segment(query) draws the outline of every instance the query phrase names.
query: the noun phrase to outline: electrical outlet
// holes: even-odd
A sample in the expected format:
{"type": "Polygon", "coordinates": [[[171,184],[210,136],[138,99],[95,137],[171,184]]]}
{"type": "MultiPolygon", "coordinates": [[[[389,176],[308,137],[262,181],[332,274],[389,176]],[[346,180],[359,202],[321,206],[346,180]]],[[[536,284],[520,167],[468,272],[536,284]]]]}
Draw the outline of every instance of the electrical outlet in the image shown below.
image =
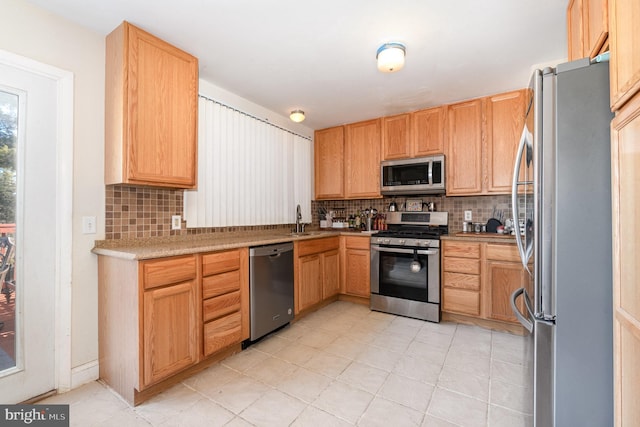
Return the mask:
{"type": "Polygon", "coordinates": [[[465,210],[464,213],[464,220],[467,221],[472,221],[472,210],[465,210]]]}
{"type": "Polygon", "coordinates": [[[96,232],[96,217],[94,216],[83,216],[82,219],[82,233],[85,234],[95,234],[96,232]]]}
{"type": "Polygon", "coordinates": [[[179,215],[173,215],[171,218],[171,229],[174,230],[180,230],[181,228],[181,216],[179,215]]]}

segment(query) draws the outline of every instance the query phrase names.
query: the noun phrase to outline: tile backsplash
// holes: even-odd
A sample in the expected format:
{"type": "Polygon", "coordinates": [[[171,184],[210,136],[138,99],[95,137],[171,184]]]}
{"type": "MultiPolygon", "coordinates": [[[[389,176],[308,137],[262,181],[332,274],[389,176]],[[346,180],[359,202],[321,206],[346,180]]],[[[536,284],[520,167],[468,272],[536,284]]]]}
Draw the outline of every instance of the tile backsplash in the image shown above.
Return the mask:
{"type": "MultiPolygon", "coordinates": [[[[292,224],[257,226],[203,228],[187,229],[183,221],[181,230],[171,230],[171,215],[183,215],[183,190],[177,190],[125,185],[111,185],[106,187],[106,210],[105,239],[126,239],[226,232],[262,230],[291,230],[292,224]]],[[[370,207],[382,213],[388,210],[389,204],[394,200],[400,209],[407,199],[421,199],[425,202],[434,202],[436,210],[449,212],[449,230],[454,231],[461,230],[465,210],[473,210],[473,222],[485,222],[493,216],[494,209],[504,211],[505,218],[511,216],[511,195],[498,195],[496,196],[477,196],[457,197],[435,196],[387,197],[380,199],[324,201],[312,201],[312,227],[319,227],[319,209],[344,211],[346,216],[370,207]]]]}
{"type": "Polygon", "coordinates": [[[486,223],[494,214],[494,210],[503,212],[505,219],[511,217],[511,195],[481,196],[458,196],[454,197],[438,196],[427,196],[387,197],[380,199],[356,200],[324,201],[312,201],[313,225],[319,222],[318,209],[323,208],[327,211],[344,211],[346,216],[350,215],[367,208],[374,208],[381,213],[388,211],[388,207],[391,202],[395,201],[400,210],[407,199],[421,199],[424,203],[433,202],[437,211],[445,211],[449,213],[449,231],[457,231],[462,229],[465,210],[472,210],[473,222],[486,223]]]}

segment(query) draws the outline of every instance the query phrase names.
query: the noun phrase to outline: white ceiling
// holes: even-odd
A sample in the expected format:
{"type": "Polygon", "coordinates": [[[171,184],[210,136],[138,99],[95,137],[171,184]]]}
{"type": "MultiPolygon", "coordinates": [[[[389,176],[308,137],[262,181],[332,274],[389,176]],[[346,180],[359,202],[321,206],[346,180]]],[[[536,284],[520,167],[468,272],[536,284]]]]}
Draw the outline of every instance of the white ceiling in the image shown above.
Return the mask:
{"type": "Polygon", "coordinates": [[[126,20],[199,57],[201,78],[284,116],[294,109],[303,109],[307,114],[306,126],[316,129],[414,110],[527,86],[532,65],[566,58],[566,0],[310,0],[28,0],[35,4],[105,35],[126,20]],[[403,70],[389,74],[378,72],[374,58],[378,47],[389,41],[403,42],[407,47],[406,64],[403,70]]]}

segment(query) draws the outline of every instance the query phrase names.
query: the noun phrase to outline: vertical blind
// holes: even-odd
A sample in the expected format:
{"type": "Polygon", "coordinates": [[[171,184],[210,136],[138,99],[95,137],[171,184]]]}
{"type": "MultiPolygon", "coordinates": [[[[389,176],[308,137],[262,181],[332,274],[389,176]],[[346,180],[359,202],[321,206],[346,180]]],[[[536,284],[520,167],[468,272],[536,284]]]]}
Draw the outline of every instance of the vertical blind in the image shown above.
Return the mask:
{"type": "Polygon", "coordinates": [[[199,101],[198,157],[198,190],[184,190],[184,216],[188,228],[201,227],[217,227],[286,224],[295,223],[296,205],[300,204],[304,223],[311,223],[312,171],[312,143],[309,139],[210,99],[200,96],[199,101]]]}

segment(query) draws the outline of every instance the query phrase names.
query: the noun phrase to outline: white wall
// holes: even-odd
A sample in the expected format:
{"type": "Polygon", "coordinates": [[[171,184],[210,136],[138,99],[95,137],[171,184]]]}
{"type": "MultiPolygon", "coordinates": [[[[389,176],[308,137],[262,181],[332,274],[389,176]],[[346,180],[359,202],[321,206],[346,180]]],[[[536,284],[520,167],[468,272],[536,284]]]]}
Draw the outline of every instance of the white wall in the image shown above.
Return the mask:
{"type": "Polygon", "coordinates": [[[98,34],[49,13],[20,0],[0,0],[2,23],[0,27],[0,49],[8,51],[37,61],[70,71],[74,74],[74,137],[73,204],[72,336],[72,368],[94,363],[98,357],[97,298],[97,259],[90,251],[96,239],[104,239],[104,212],[105,208],[103,167],[104,135],[104,36],[98,34]],[[81,230],[81,217],[87,215],[97,216],[98,233],[94,235],[82,235],[81,230]]]}

